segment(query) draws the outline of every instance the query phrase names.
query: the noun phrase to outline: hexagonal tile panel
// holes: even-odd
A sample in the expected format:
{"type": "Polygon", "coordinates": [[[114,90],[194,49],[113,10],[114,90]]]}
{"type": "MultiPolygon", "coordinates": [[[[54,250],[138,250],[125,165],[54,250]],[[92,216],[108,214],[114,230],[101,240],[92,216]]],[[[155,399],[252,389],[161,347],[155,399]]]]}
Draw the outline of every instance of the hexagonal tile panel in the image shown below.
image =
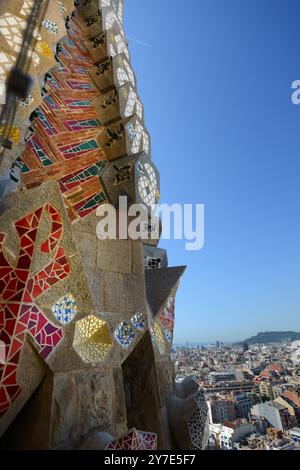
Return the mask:
{"type": "Polygon", "coordinates": [[[112,340],[106,322],[93,315],[89,315],[89,316],[77,322],[75,328],[75,332],[73,346],[75,350],[84,362],[90,363],[91,362],[95,362],[103,360],[109,351],[112,345],[112,340]]]}

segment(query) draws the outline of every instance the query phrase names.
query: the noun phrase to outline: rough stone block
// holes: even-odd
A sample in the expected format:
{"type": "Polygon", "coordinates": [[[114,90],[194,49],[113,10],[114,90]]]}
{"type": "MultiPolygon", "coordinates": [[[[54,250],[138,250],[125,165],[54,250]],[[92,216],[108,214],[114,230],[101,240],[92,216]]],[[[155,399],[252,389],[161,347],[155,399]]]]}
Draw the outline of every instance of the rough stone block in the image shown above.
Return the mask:
{"type": "Polygon", "coordinates": [[[104,306],[104,310],[111,312],[120,312],[125,311],[125,305],[124,282],[123,275],[119,273],[109,272],[103,272],[103,285],[104,297],[103,302],[104,306]]]}
{"type": "Polygon", "coordinates": [[[109,271],[119,273],[131,273],[132,259],[132,249],[130,240],[97,240],[97,267],[105,271],[109,271]]]}
{"type": "Polygon", "coordinates": [[[143,275],[144,273],[144,264],[143,247],[144,245],[139,241],[132,241],[132,271],[134,274],[138,274],[143,275]]]}
{"type": "Polygon", "coordinates": [[[96,234],[88,233],[74,232],[74,234],[80,249],[81,256],[85,266],[89,268],[96,268],[97,250],[97,239],[96,234]]]}
{"type": "Polygon", "coordinates": [[[103,273],[98,269],[87,269],[85,270],[88,281],[89,288],[91,293],[92,299],[98,311],[99,310],[103,310],[104,308],[104,303],[103,280],[103,273]]]}
{"type": "Polygon", "coordinates": [[[145,311],[146,309],[145,290],[145,286],[144,277],[136,274],[130,275],[124,275],[124,282],[125,304],[125,312],[132,312],[145,311]]]}

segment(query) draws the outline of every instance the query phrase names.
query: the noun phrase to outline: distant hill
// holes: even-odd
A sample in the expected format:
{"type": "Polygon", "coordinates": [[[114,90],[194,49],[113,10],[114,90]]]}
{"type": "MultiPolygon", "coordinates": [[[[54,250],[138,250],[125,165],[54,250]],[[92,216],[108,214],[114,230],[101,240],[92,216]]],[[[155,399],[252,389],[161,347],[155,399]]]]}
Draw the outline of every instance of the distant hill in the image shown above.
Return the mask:
{"type": "Polygon", "coordinates": [[[300,340],[300,333],[292,331],[281,332],[281,331],[273,331],[269,332],[260,332],[256,335],[244,340],[243,342],[239,342],[238,344],[246,343],[249,344],[261,344],[278,343],[286,341],[293,341],[300,340]]]}

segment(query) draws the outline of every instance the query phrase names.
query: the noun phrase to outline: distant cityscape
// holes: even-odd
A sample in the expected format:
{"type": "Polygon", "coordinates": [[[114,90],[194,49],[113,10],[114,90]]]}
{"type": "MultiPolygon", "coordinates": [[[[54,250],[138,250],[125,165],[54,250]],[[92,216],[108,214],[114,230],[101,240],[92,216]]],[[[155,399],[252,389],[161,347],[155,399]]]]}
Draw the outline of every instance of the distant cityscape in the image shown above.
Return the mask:
{"type": "Polygon", "coordinates": [[[191,347],[204,346],[208,347],[213,346],[217,343],[224,345],[240,344],[247,343],[248,345],[255,344],[265,344],[283,342],[291,342],[295,341],[300,340],[300,333],[292,331],[268,331],[264,332],[260,332],[255,335],[243,340],[229,341],[217,341],[219,340],[211,341],[190,341],[186,340],[185,342],[175,340],[174,347],[191,347]]]}
{"type": "Polygon", "coordinates": [[[204,393],[208,412],[206,431],[209,435],[208,446],[209,450],[300,450],[300,341],[293,336],[284,341],[281,334],[280,342],[262,344],[261,339],[267,333],[261,333],[250,339],[250,343],[258,338],[257,342],[250,344],[246,341],[234,344],[226,344],[218,341],[213,345],[176,345],[172,352],[172,359],[174,363],[176,372],[176,379],[179,383],[188,376],[193,376],[204,393]]]}

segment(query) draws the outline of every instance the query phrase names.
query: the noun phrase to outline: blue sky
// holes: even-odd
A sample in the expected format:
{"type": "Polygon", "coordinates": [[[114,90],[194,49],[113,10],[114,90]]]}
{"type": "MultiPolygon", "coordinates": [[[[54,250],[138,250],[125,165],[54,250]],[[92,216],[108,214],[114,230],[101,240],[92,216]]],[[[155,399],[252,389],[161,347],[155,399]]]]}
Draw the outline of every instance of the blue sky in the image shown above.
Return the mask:
{"type": "Polygon", "coordinates": [[[299,30],[300,4],[297,0],[145,0],[125,0],[125,29],[129,39],[132,62],[138,78],[138,90],[145,107],[145,122],[152,138],[152,158],[160,170],[162,203],[205,203],[205,248],[198,252],[187,252],[183,241],[163,241],[160,245],[168,249],[170,265],[189,265],[177,297],[175,342],[196,341],[239,340],[263,330],[300,330],[300,119],[300,107],[291,103],[291,83],[300,77],[299,30]]]}

